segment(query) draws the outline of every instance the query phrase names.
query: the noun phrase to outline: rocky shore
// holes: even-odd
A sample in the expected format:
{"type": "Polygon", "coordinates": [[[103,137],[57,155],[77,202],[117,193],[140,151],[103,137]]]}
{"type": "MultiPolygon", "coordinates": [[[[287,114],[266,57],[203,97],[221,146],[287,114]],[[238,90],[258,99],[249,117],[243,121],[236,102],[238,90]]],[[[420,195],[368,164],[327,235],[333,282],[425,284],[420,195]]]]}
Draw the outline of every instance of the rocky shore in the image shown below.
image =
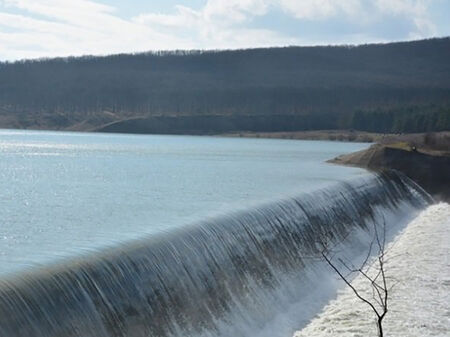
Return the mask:
{"type": "Polygon", "coordinates": [[[365,150],[350,154],[340,156],[329,161],[331,163],[361,167],[371,170],[394,169],[402,172],[417,183],[438,200],[450,201],[450,157],[445,151],[426,151],[419,148],[403,146],[405,144],[393,144],[389,145],[379,144],[375,144],[365,150]]]}

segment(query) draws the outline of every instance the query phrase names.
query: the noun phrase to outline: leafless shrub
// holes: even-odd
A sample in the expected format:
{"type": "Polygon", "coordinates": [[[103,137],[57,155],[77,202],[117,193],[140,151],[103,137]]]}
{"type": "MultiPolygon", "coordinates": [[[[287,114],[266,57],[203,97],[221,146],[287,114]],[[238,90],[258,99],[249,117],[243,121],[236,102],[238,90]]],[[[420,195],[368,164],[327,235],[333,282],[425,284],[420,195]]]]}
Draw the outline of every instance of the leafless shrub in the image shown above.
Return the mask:
{"type": "Polygon", "coordinates": [[[386,228],[385,223],[383,220],[382,233],[376,224],[374,224],[374,236],[370,244],[369,249],[365,258],[359,266],[355,266],[347,261],[345,261],[341,258],[335,258],[336,252],[325,243],[321,243],[322,249],[321,254],[323,258],[327,263],[353,292],[357,298],[369,306],[376,317],[376,323],[379,337],[383,337],[383,321],[388,311],[388,306],[389,294],[393,286],[389,287],[385,267],[385,260],[386,228]],[[368,287],[371,291],[371,296],[365,295],[361,289],[357,289],[351,282],[352,278],[357,275],[361,275],[368,285],[368,287]],[[371,255],[375,252],[375,257],[372,263],[369,263],[371,255]]]}

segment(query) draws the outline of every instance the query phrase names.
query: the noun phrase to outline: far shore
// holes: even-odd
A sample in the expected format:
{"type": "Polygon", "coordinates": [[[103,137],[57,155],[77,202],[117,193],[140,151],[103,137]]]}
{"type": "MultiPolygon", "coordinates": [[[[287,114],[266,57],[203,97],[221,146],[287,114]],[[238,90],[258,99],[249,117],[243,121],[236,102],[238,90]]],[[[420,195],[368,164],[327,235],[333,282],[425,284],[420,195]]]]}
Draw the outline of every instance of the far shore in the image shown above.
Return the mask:
{"type": "MultiPolygon", "coordinates": [[[[305,140],[314,140],[337,141],[351,142],[374,143],[387,144],[399,142],[419,143],[423,144],[426,136],[430,134],[445,138],[448,138],[448,141],[439,148],[444,151],[445,147],[450,151],[450,131],[446,131],[427,133],[379,133],[355,130],[312,130],[310,131],[274,132],[250,132],[246,131],[220,134],[223,136],[231,137],[254,138],[292,139],[305,140]]],[[[431,148],[437,145],[436,144],[432,144],[431,148]]]]}

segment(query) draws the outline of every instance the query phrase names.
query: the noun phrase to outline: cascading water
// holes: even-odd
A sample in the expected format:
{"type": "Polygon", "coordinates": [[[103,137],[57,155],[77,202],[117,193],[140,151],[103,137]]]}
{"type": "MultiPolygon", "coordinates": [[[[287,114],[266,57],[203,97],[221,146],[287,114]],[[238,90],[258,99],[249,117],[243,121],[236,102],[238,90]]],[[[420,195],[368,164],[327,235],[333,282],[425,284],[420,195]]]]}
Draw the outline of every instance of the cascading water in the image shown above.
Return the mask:
{"type": "Polygon", "coordinates": [[[277,202],[251,210],[217,218],[114,248],[107,251],[9,277],[0,281],[0,336],[67,337],[219,336],[285,336],[302,326],[335,290],[332,275],[319,256],[318,242],[330,242],[341,247],[344,255],[356,260],[365,249],[371,238],[371,224],[383,219],[390,230],[432,201],[426,193],[408,179],[395,171],[359,179],[309,194],[277,202]],[[276,325],[276,333],[270,328],[276,325]]]}

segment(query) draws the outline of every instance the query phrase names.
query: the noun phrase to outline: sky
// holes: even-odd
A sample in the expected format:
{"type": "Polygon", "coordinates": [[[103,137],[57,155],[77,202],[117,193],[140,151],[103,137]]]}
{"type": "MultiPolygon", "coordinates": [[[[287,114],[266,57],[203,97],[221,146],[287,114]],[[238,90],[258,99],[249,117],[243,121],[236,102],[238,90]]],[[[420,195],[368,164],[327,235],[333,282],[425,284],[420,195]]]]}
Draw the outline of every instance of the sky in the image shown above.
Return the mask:
{"type": "Polygon", "coordinates": [[[231,49],[276,46],[305,45],[325,45],[356,44],[410,40],[450,35],[450,0],[189,0],[4,0],[0,0],[0,61],[58,56],[101,55],[161,50],[188,49],[231,49]]]}

